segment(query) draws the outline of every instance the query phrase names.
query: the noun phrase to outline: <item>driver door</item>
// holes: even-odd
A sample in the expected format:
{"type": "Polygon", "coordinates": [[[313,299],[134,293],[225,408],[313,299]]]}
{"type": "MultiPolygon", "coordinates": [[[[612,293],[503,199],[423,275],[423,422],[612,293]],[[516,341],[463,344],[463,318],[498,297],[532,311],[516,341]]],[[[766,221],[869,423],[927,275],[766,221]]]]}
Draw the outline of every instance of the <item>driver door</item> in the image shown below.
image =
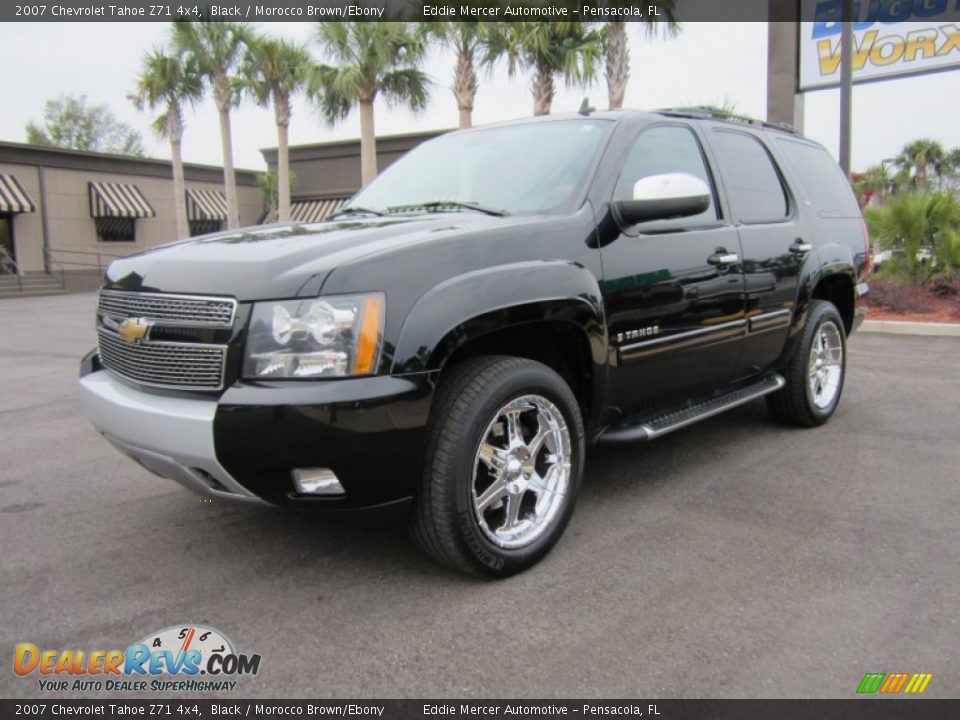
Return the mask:
{"type": "Polygon", "coordinates": [[[602,248],[604,301],[607,312],[613,367],[611,374],[612,402],[626,412],[667,405],[700,390],[712,389],[732,379],[739,358],[744,331],[744,281],[740,263],[741,251],[738,233],[722,212],[711,173],[700,140],[688,125],[667,122],[642,129],[625,157],[612,200],[631,199],[635,183],[641,178],[670,173],[686,173],[705,181],[713,192],[709,209],[697,216],[667,221],[654,221],[618,228],[619,236],[602,248]]]}

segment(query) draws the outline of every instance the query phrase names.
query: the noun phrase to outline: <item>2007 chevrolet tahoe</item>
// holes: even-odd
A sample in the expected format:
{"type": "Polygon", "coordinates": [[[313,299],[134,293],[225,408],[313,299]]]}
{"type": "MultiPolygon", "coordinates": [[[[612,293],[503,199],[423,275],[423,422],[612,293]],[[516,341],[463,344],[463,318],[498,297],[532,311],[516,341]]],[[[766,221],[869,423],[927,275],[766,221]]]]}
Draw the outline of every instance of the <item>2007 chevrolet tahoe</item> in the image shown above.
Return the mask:
{"type": "Polygon", "coordinates": [[[649,440],[764,395],[774,418],[808,428],[826,422],[838,406],[845,377],[845,339],[862,321],[870,245],[857,203],[843,174],[824,148],[782,128],[717,118],[698,109],[647,113],[616,111],[533,119],[451,133],[416,147],[323,223],[266,226],[191,238],[117,261],[107,271],[97,310],[98,347],[82,361],[81,393],[86,415],[109,442],[150,470],[214,497],[319,509],[371,506],[412,498],[411,527],[419,546],[441,563],[488,576],[506,576],[533,565],[558,541],[573,511],[590,443],[649,440]]]}

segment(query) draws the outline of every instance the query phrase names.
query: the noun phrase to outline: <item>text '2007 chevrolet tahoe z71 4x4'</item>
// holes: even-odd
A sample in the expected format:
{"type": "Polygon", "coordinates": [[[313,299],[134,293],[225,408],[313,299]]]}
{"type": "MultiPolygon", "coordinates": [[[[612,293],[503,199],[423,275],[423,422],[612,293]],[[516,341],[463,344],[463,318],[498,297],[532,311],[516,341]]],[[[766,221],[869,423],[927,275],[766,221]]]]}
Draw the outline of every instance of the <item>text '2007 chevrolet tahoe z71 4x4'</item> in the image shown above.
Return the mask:
{"type": "Polygon", "coordinates": [[[410,151],[324,223],[267,226],[183,240],[111,264],[98,300],[98,348],[84,359],[80,384],[85,414],[112,444],[150,470],[208,495],[305,508],[354,508],[412,498],[412,535],[430,556],[456,568],[497,577],[516,573],[544,556],[565,530],[583,477],[585,448],[592,442],[648,440],[764,395],[774,418],[799,426],[818,426],[834,414],[844,385],[845,339],[861,320],[869,246],[857,203],[843,174],[823,148],[785,130],[682,110],[647,113],[616,111],[528,120],[445,134],[410,151]]]}

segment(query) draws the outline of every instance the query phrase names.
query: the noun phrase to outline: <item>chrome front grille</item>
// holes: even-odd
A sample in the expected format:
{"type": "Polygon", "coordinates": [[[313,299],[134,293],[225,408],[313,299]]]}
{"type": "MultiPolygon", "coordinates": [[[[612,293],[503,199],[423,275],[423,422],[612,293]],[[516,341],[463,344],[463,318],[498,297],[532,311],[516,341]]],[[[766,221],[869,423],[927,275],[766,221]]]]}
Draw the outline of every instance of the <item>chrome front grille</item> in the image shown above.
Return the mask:
{"type": "Polygon", "coordinates": [[[223,336],[217,329],[232,329],[238,304],[233,299],[102,290],[99,297],[98,310],[98,342],[100,359],[104,367],[116,374],[145,385],[165,388],[212,391],[223,389],[228,347],[224,345],[190,341],[174,342],[181,335],[190,338],[190,329],[196,329],[200,335],[223,336]],[[149,325],[149,331],[139,342],[129,342],[120,336],[120,326],[127,319],[142,321],[149,325]],[[164,328],[169,328],[164,339],[153,339],[164,334],[164,328]]]}
{"type": "Polygon", "coordinates": [[[232,327],[236,311],[237,303],[235,299],[180,295],[154,294],[107,290],[100,290],[99,305],[100,312],[119,319],[131,317],[141,317],[164,324],[227,328],[232,327]]]}
{"type": "Polygon", "coordinates": [[[135,381],[154,386],[190,389],[217,390],[222,388],[226,354],[226,346],[164,342],[128,343],[102,327],[98,332],[100,358],[105,367],[135,381]]]}

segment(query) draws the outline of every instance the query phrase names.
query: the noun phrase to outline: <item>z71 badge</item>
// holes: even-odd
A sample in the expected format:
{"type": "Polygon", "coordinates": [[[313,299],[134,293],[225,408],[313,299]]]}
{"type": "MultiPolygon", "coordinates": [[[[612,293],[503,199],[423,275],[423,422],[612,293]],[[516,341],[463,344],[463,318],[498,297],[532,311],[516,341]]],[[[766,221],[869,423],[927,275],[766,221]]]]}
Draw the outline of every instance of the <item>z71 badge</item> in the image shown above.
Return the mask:
{"type": "Polygon", "coordinates": [[[617,333],[616,340],[618,343],[622,343],[626,341],[630,341],[658,335],[660,331],[659,325],[655,325],[644,328],[617,333]]]}

